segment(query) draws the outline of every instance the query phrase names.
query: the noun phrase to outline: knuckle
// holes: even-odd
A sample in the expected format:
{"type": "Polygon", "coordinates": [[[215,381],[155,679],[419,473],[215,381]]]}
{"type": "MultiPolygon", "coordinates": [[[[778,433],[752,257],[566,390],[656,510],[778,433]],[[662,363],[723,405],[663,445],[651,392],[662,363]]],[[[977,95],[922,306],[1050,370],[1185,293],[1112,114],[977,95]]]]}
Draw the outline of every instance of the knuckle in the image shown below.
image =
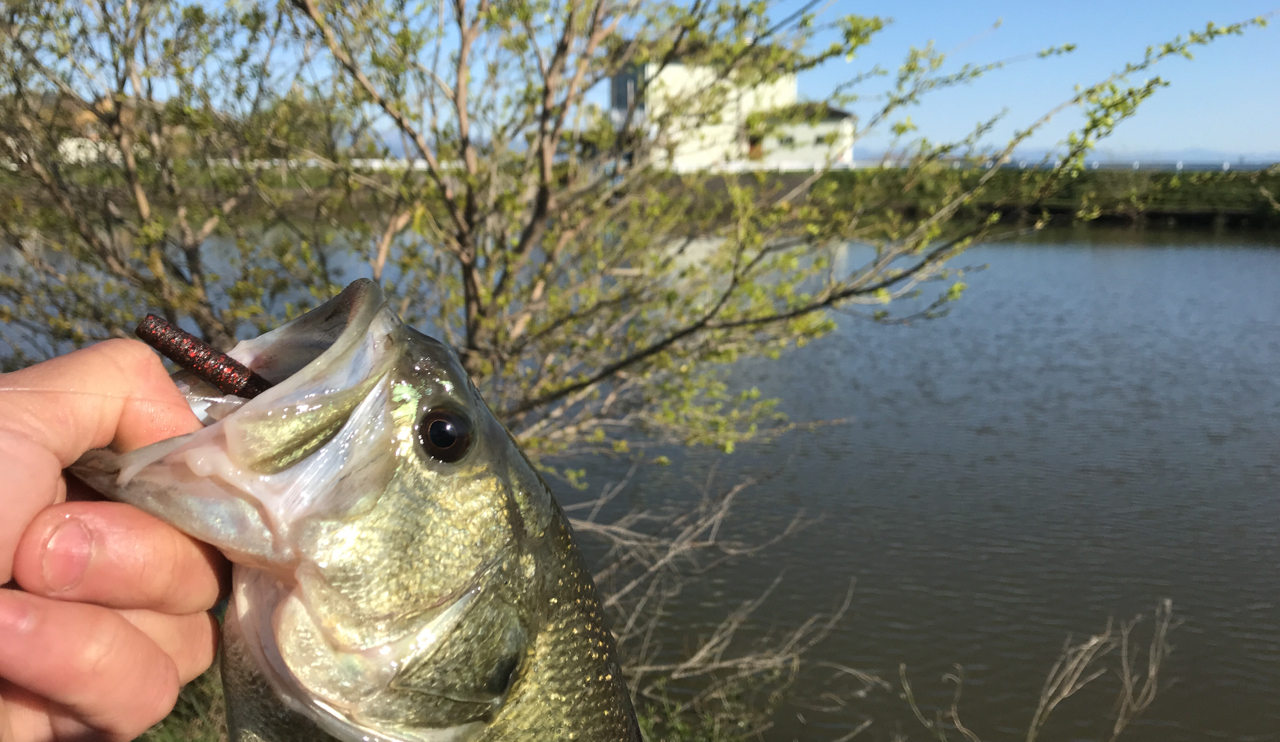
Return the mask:
{"type": "Polygon", "coordinates": [[[145,344],[137,340],[122,338],[113,338],[91,347],[104,356],[99,362],[99,367],[112,369],[119,378],[130,382],[147,381],[154,379],[157,375],[167,376],[162,363],[157,355],[145,344]]]}
{"type": "Polygon", "coordinates": [[[109,357],[122,371],[133,373],[150,371],[157,366],[163,367],[158,358],[150,348],[140,341],[128,338],[114,338],[103,341],[94,347],[109,357]]]}
{"type": "Polygon", "coordinates": [[[159,675],[148,678],[135,696],[127,713],[120,721],[117,733],[113,737],[122,742],[135,739],[167,716],[174,708],[181,688],[176,669],[171,662],[167,662],[159,675]]]}
{"type": "Polygon", "coordinates": [[[142,590],[146,599],[152,604],[162,608],[168,607],[179,598],[186,581],[183,574],[180,536],[166,526],[155,530],[152,540],[152,552],[144,562],[139,576],[142,590]]]}
{"type": "Polygon", "coordinates": [[[73,653],[73,671],[81,677],[90,678],[110,677],[115,674],[116,664],[127,655],[128,634],[125,621],[98,621],[96,627],[86,633],[78,652],[73,653]]]}
{"type": "Polygon", "coordinates": [[[146,608],[174,615],[184,614],[197,609],[192,603],[202,584],[194,563],[192,542],[184,535],[162,522],[148,518],[127,536],[133,541],[127,558],[128,576],[134,596],[131,607],[146,608]]]}
{"type": "Polygon", "coordinates": [[[182,618],[187,623],[185,635],[186,639],[182,642],[173,658],[178,670],[179,681],[183,683],[190,682],[208,669],[216,656],[218,635],[216,619],[210,613],[200,613],[182,618]]]}
{"type": "Polygon", "coordinates": [[[181,687],[178,670],[172,661],[164,663],[163,676],[152,681],[152,692],[148,694],[147,702],[140,710],[139,722],[144,722],[138,730],[139,733],[165,718],[173,709],[177,700],[181,687]]]}

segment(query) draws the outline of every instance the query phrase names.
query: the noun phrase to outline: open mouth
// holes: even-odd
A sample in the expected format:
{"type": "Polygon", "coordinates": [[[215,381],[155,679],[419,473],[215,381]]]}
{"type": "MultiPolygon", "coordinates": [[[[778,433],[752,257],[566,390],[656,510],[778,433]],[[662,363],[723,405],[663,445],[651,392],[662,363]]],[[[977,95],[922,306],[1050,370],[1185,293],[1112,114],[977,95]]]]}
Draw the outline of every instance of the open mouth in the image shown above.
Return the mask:
{"type": "Polygon", "coordinates": [[[381,290],[374,282],[362,279],[351,284],[336,297],[319,308],[258,337],[243,341],[225,355],[210,348],[203,355],[189,346],[198,339],[184,337],[181,342],[168,340],[163,330],[139,328],[139,335],[184,369],[175,375],[174,379],[198,418],[206,425],[214,424],[261,394],[280,402],[281,393],[270,394],[271,390],[282,384],[292,387],[290,397],[305,396],[308,391],[324,393],[313,383],[322,380],[330,385],[350,384],[362,366],[367,367],[367,354],[359,352],[370,336],[385,304],[381,290]],[[234,391],[246,387],[251,393],[234,391]],[[211,353],[222,358],[208,358],[211,353]]]}
{"type": "Polygon", "coordinates": [[[279,384],[301,372],[309,365],[326,366],[336,365],[338,359],[349,354],[367,334],[385,303],[381,290],[373,281],[363,279],[352,283],[337,296],[319,308],[262,335],[240,343],[228,354],[274,384],[279,384]]]}

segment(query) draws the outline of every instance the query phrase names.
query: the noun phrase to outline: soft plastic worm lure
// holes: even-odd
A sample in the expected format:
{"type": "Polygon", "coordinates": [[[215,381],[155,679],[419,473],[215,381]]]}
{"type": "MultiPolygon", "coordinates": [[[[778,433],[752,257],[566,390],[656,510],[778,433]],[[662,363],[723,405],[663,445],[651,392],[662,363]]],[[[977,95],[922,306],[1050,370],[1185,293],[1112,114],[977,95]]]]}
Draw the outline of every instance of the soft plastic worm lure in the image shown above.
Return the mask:
{"type": "Polygon", "coordinates": [[[135,328],[135,335],[179,366],[191,372],[223,393],[251,399],[272,386],[270,382],[233,358],[158,316],[150,314],[135,328]]]}

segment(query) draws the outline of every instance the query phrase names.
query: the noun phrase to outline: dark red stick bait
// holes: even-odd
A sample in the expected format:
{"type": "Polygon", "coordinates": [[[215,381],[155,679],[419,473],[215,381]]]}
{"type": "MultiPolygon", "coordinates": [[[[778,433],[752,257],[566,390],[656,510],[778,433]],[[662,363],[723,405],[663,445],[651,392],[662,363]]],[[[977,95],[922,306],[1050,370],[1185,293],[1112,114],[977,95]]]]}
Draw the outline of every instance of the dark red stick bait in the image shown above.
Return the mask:
{"type": "Polygon", "coordinates": [[[163,318],[150,314],[135,328],[135,335],[179,366],[191,372],[223,393],[251,399],[272,386],[270,382],[226,354],[192,335],[171,324],[163,318]]]}

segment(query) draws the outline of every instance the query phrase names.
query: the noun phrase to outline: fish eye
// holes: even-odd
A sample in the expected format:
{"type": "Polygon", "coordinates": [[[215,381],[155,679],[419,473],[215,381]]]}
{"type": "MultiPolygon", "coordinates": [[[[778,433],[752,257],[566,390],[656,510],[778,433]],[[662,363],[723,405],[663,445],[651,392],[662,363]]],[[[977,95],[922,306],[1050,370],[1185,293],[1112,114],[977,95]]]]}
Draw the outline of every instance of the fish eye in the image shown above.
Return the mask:
{"type": "Polygon", "coordinates": [[[421,445],[428,455],[445,463],[454,463],[463,458],[470,448],[472,440],[472,425],[468,418],[455,410],[444,408],[437,408],[429,411],[420,418],[417,427],[417,433],[421,445]]]}

